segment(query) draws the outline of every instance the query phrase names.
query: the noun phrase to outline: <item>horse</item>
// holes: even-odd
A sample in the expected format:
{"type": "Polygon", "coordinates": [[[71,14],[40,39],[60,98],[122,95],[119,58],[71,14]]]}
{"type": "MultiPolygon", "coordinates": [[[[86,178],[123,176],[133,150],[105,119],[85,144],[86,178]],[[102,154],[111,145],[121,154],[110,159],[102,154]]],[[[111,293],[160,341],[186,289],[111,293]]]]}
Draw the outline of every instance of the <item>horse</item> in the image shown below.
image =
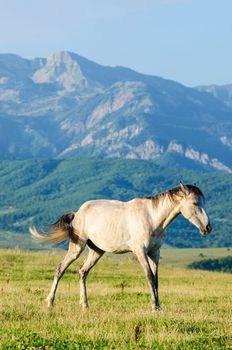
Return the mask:
{"type": "Polygon", "coordinates": [[[86,279],[89,272],[93,267],[106,252],[119,254],[129,252],[133,252],[136,256],[143,269],[147,279],[151,296],[152,311],[161,310],[158,293],[158,269],[161,245],[164,241],[167,227],[180,213],[190,222],[197,227],[202,235],[206,235],[213,230],[207,213],[204,208],[205,200],[204,194],[197,186],[189,184],[184,185],[180,182],[178,186],[158,194],[141,198],[135,198],[127,202],[115,200],[91,200],[84,203],[77,212],[68,213],[60,217],[58,221],[51,225],[47,232],[39,233],[35,227],[29,227],[31,235],[38,241],[54,243],[69,240],[69,246],[68,251],[62,262],[58,264],[51,289],[46,299],[48,308],[53,305],[58,284],[68,266],[78,258],[86,246],[90,249],[86,259],[79,270],[80,278],[80,303],[84,309],[89,307],[86,288],[86,279]]]}

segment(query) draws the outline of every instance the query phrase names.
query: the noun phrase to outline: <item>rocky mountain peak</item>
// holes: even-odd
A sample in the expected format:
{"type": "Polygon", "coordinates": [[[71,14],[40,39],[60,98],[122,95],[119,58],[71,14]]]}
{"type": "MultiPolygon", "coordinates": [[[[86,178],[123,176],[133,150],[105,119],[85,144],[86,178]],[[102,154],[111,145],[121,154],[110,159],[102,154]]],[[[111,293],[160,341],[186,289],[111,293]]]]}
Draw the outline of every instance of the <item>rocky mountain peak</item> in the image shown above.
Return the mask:
{"type": "Polygon", "coordinates": [[[70,92],[75,90],[77,88],[87,88],[88,84],[87,80],[83,74],[81,70],[80,66],[77,61],[73,59],[70,53],[66,51],[61,51],[49,55],[44,66],[40,69],[39,69],[33,74],[32,79],[35,83],[39,84],[46,83],[57,83],[65,90],[70,92]]]}

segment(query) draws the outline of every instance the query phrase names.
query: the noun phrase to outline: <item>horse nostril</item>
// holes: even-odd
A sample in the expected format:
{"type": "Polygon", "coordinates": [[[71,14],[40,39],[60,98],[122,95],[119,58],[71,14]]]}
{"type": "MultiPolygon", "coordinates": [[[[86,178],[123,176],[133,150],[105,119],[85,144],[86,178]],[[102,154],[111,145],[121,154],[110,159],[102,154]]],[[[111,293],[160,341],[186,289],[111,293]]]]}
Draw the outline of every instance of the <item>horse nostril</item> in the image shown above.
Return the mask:
{"type": "Polygon", "coordinates": [[[212,227],[209,223],[206,227],[207,232],[210,233],[212,231],[212,227]]]}

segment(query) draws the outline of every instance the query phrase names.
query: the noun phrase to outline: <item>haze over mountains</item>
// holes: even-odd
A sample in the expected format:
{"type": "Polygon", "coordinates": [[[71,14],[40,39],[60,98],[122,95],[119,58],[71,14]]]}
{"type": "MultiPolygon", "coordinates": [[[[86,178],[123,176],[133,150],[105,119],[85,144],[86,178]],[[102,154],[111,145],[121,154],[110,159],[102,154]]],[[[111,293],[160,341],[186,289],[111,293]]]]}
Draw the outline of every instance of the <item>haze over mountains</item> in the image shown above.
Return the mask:
{"type": "Polygon", "coordinates": [[[102,66],[73,53],[63,51],[52,54],[47,58],[37,58],[30,60],[11,54],[0,54],[0,159],[55,158],[65,158],[85,156],[116,157],[124,158],[155,159],[160,163],[166,165],[180,165],[194,169],[223,170],[232,173],[232,85],[189,88],[176,82],[153,76],[144,75],[127,68],[102,66]]]}

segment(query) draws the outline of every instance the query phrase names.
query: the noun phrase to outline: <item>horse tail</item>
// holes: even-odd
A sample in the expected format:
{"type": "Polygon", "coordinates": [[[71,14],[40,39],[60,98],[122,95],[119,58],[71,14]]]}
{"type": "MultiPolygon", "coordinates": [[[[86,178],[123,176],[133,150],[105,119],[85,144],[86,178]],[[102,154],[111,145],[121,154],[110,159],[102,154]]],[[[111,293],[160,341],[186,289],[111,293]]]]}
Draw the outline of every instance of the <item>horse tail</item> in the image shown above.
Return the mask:
{"type": "Polygon", "coordinates": [[[71,241],[76,242],[77,238],[75,234],[72,226],[72,222],[74,218],[75,214],[75,213],[71,212],[63,215],[53,224],[52,224],[47,232],[39,233],[35,227],[30,227],[29,230],[34,239],[41,242],[47,242],[56,243],[64,241],[68,239],[73,240],[71,241]]]}

